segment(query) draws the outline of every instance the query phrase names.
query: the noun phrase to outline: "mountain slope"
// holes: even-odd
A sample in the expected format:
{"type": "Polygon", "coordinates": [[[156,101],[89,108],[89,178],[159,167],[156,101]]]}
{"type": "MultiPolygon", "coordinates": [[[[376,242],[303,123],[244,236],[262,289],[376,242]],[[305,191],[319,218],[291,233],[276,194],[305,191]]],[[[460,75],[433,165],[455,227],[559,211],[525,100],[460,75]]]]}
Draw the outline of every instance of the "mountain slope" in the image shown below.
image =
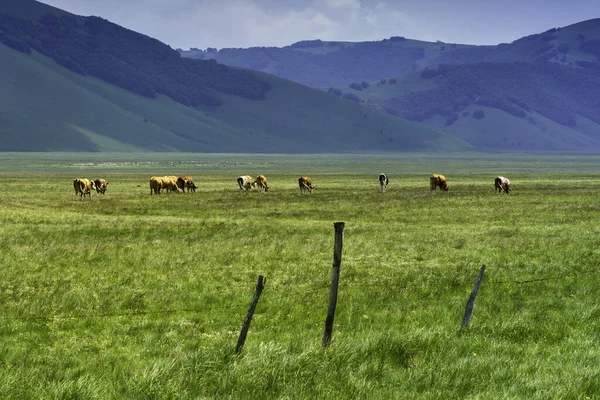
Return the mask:
{"type": "Polygon", "coordinates": [[[222,62],[271,72],[316,87],[328,87],[329,93],[444,131],[483,150],[496,151],[600,151],[600,19],[593,19],[561,28],[556,28],[496,46],[473,46],[422,42],[396,37],[377,42],[354,43],[307,41],[283,48],[224,49],[220,50],[179,52],[185,55],[215,59],[222,62]]]}
{"type": "Polygon", "coordinates": [[[534,63],[484,63],[461,65],[445,65],[395,79],[393,84],[389,79],[359,90],[337,89],[337,93],[410,120],[418,121],[456,136],[483,150],[524,150],[547,151],[565,150],[578,151],[600,151],[600,75],[587,69],[566,67],[555,63],[538,62],[534,63]]]}
{"type": "Polygon", "coordinates": [[[269,75],[227,67],[214,62],[180,59],[177,53],[162,43],[97,18],[78,17],[49,8],[29,0],[10,0],[0,5],[0,41],[6,45],[0,45],[0,74],[5,78],[0,81],[0,151],[185,151],[208,152],[357,152],[380,151],[463,151],[473,148],[464,142],[430,128],[409,122],[375,110],[370,110],[352,102],[269,75]],[[40,22],[21,20],[28,15],[40,16],[40,22]]]}

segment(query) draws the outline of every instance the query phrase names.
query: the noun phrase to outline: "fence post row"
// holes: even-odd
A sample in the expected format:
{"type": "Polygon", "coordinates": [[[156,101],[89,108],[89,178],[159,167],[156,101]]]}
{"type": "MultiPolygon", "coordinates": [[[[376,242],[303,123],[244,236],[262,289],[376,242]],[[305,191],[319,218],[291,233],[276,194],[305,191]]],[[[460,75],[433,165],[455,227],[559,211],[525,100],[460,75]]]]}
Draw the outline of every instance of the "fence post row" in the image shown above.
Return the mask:
{"type": "Polygon", "coordinates": [[[468,300],[460,329],[459,334],[468,328],[470,321],[471,321],[474,305],[479,288],[480,284],[481,284],[486,266],[484,263],[481,268],[475,285],[468,300]]]}
{"type": "Polygon", "coordinates": [[[336,307],[341,263],[343,242],[344,222],[335,222],[334,225],[335,233],[334,252],[332,274],[332,279],[330,289],[330,295],[327,315],[325,323],[325,328],[322,340],[322,344],[324,348],[328,347],[331,341],[336,307]]]}
{"type": "Polygon", "coordinates": [[[265,284],[267,280],[261,275],[259,274],[254,295],[243,323],[242,327],[235,350],[235,353],[238,354],[242,349],[244,345],[246,338],[255,309],[265,284]]]}

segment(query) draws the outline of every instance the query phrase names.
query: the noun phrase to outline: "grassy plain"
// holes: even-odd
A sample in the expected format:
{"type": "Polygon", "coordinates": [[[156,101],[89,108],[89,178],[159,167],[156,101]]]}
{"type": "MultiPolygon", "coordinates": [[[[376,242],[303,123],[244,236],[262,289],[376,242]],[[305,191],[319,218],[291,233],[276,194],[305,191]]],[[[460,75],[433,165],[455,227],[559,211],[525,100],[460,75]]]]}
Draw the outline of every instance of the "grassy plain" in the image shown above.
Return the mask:
{"type": "Polygon", "coordinates": [[[0,396],[5,399],[311,398],[490,398],[600,398],[600,306],[597,299],[600,282],[600,155],[393,155],[325,156],[162,154],[3,154],[0,158],[0,396]],[[337,220],[346,222],[339,297],[332,344],[326,351],[321,348],[333,256],[333,223],[337,220]],[[191,174],[200,188],[197,193],[149,196],[149,176],[191,174]],[[268,278],[241,356],[232,354],[259,273],[268,278]],[[74,177],[103,177],[111,181],[106,195],[76,201],[71,183],[74,177]],[[488,265],[469,330],[458,336],[465,304],[482,263],[488,265]],[[240,194],[234,179],[241,174],[268,176],[271,192],[240,194]],[[451,189],[446,193],[429,191],[428,176],[433,172],[446,174],[451,189]],[[511,196],[493,192],[493,178],[504,174],[514,183],[511,196]],[[300,174],[312,176],[315,187],[313,195],[300,195],[296,180],[300,174]],[[386,171],[391,183],[386,193],[378,193],[377,173],[386,171]]]}

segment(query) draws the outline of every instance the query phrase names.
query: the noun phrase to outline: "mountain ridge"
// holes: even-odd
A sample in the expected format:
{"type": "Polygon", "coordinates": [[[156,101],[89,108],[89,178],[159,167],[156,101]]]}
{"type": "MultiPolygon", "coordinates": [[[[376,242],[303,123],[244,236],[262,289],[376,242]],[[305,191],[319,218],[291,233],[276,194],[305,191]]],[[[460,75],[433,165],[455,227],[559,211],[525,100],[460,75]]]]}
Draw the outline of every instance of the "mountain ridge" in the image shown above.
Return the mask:
{"type": "Polygon", "coordinates": [[[469,151],[472,146],[434,129],[422,126],[330,96],[326,93],[272,76],[206,61],[182,59],[176,51],[156,40],[96,17],[75,16],[30,0],[10,0],[0,4],[0,73],[7,78],[0,81],[0,91],[5,94],[0,100],[0,151],[170,151],[300,153],[398,151],[469,151]],[[39,19],[24,19],[15,15],[35,16],[39,19]],[[7,14],[11,8],[16,15],[7,14]]]}

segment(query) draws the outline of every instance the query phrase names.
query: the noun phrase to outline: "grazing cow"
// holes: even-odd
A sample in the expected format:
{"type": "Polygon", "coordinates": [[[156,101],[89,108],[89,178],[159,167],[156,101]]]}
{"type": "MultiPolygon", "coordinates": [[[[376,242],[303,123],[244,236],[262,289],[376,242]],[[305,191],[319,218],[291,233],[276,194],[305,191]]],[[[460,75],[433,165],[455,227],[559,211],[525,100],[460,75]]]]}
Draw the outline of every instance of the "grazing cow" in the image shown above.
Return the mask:
{"type": "Polygon", "coordinates": [[[246,190],[244,191],[249,192],[253,186],[256,186],[256,181],[253,180],[251,176],[241,176],[237,178],[237,182],[239,186],[241,191],[246,190]]]}
{"type": "Polygon", "coordinates": [[[181,176],[177,178],[177,185],[183,192],[187,187],[187,191],[189,192],[193,191],[194,193],[198,187],[195,184],[191,176],[181,176]]]}
{"type": "Polygon", "coordinates": [[[163,188],[168,192],[182,192],[182,189],[179,188],[177,184],[178,177],[176,176],[166,176],[162,177],[163,188]]]}
{"type": "Polygon", "coordinates": [[[495,178],[494,186],[495,184],[495,192],[497,189],[499,193],[501,193],[503,189],[506,194],[509,194],[510,190],[510,183],[509,179],[506,178],[501,176],[499,176],[495,178]]]}
{"type": "Polygon", "coordinates": [[[150,194],[160,194],[161,190],[171,191],[178,192],[182,192],[177,185],[177,177],[173,176],[169,176],[161,177],[154,176],[150,178],[150,194]]]}
{"type": "Polygon", "coordinates": [[[313,189],[311,178],[304,176],[300,176],[298,180],[299,186],[301,194],[308,190],[311,194],[313,189]]]}
{"type": "Polygon", "coordinates": [[[76,178],[73,182],[76,197],[78,194],[82,201],[86,194],[91,200],[91,191],[95,189],[95,185],[94,181],[91,181],[87,179],[81,178],[76,178]]]}
{"type": "Polygon", "coordinates": [[[258,175],[255,181],[257,186],[257,190],[260,191],[268,192],[269,188],[267,181],[267,179],[264,175],[260,174],[262,175],[258,175]]]}
{"type": "Polygon", "coordinates": [[[154,177],[151,177],[149,182],[150,188],[150,194],[159,194],[163,187],[163,179],[160,177],[152,176],[154,177]]]}
{"type": "Polygon", "coordinates": [[[436,174],[432,174],[430,177],[430,186],[431,190],[435,190],[439,186],[441,190],[448,191],[449,188],[447,184],[446,179],[443,175],[436,174]]]}
{"type": "Polygon", "coordinates": [[[385,191],[389,182],[387,175],[383,173],[379,174],[380,191],[383,192],[385,191]]]}
{"type": "Polygon", "coordinates": [[[94,182],[97,195],[101,193],[102,194],[104,195],[107,189],[109,182],[104,179],[95,179],[94,182]]]}

